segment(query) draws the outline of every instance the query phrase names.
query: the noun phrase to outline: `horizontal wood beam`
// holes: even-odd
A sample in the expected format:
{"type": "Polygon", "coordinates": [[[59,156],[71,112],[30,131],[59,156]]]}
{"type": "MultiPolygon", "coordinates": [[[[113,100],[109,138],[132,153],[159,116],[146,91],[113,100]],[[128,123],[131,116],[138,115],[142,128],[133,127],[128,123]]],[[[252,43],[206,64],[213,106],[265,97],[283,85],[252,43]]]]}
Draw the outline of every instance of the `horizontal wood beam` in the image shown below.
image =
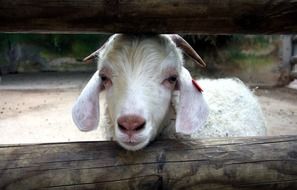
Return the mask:
{"type": "Polygon", "coordinates": [[[297,33],[297,0],[279,0],[275,1],[265,0],[160,0],[144,0],[140,1],[136,0],[65,0],[61,1],[53,0],[0,0],[0,32],[55,32],[78,33],[102,32],[107,33],[188,33],[221,34],[241,33],[248,34],[278,34],[297,33]]]}
{"type": "Polygon", "coordinates": [[[0,146],[0,189],[119,189],[208,189],[230,189],[297,189],[297,136],[285,136],[281,137],[235,138],[211,139],[182,141],[162,140],[154,142],[143,150],[135,152],[130,152],[122,149],[115,142],[86,142],[9,146],[0,146]]]}

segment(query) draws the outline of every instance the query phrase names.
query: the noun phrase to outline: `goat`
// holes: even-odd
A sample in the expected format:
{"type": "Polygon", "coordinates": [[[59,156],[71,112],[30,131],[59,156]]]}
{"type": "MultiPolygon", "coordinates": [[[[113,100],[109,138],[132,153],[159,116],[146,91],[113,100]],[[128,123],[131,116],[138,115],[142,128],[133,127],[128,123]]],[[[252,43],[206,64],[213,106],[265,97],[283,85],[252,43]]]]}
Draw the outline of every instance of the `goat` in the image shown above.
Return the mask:
{"type": "Polygon", "coordinates": [[[260,106],[252,93],[237,79],[200,80],[199,84],[193,80],[188,70],[183,66],[184,60],[184,54],[200,66],[205,67],[206,65],[202,59],[184,39],[178,35],[135,35],[115,34],[99,49],[84,59],[85,62],[97,61],[98,69],[89,81],[78,98],[72,110],[73,121],[80,130],[87,131],[96,129],[100,120],[100,130],[104,131],[106,138],[111,137],[127,150],[135,151],[143,148],[158,136],[174,138],[175,134],[185,134],[193,138],[199,138],[229,136],[246,136],[265,135],[266,131],[264,118],[260,106]],[[176,119],[174,128],[171,119],[176,119]],[[102,122],[102,116],[108,119],[102,122]],[[200,85],[204,87],[204,93],[200,85]]]}

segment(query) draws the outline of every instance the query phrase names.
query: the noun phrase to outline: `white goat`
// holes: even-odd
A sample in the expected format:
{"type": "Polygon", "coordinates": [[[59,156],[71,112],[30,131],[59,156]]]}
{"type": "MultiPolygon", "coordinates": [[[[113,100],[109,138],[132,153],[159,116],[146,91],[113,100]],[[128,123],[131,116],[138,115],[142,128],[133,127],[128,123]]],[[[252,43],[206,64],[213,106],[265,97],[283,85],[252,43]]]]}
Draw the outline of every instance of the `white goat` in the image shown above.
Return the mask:
{"type": "Polygon", "coordinates": [[[126,149],[131,150],[137,150],[143,148],[159,134],[166,137],[174,137],[176,133],[187,134],[194,138],[229,136],[246,136],[265,135],[266,131],[264,118],[260,107],[252,93],[237,79],[200,80],[199,84],[203,87],[204,92],[192,78],[188,70],[183,67],[184,60],[183,52],[200,65],[205,67],[205,64],[196,52],[179,35],[131,35],[115,34],[101,48],[87,57],[84,61],[91,61],[97,57],[98,69],[83,90],[72,110],[73,119],[78,128],[83,131],[90,131],[97,127],[99,120],[99,115],[106,117],[107,121],[100,121],[100,130],[104,131],[106,138],[110,136],[126,149]],[[101,104],[105,101],[104,105],[100,106],[104,111],[99,113],[99,93],[101,104]],[[176,119],[175,128],[172,124],[172,119],[176,119]]]}

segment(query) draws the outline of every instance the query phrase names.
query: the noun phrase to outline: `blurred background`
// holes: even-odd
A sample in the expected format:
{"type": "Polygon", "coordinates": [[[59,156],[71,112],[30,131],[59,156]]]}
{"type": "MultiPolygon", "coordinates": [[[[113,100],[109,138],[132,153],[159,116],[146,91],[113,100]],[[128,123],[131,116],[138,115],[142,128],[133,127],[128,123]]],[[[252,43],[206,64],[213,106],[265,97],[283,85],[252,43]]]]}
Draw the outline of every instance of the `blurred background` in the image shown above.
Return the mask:
{"type": "MultiPolygon", "coordinates": [[[[0,143],[12,144],[19,143],[54,142],[89,140],[101,140],[100,134],[96,131],[84,133],[77,130],[71,120],[71,108],[79,93],[96,69],[96,64],[83,64],[82,59],[98,48],[108,39],[109,35],[89,34],[13,34],[1,33],[0,38],[0,143]]],[[[202,77],[214,78],[229,77],[238,77],[248,85],[258,98],[267,120],[268,130],[268,135],[288,135],[297,134],[297,76],[297,36],[232,35],[226,36],[202,35],[182,35],[201,56],[207,64],[207,68],[202,70],[190,64],[187,66],[198,80],[202,77]]]]}

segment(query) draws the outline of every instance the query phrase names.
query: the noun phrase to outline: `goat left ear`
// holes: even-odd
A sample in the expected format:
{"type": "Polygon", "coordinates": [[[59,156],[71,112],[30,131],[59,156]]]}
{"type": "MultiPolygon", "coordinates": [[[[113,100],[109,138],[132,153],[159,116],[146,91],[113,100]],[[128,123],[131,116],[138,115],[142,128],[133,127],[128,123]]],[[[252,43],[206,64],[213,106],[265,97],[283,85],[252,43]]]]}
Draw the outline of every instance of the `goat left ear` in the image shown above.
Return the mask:
{"type": "Polygon", "coordinates": [[[72,109],[72,117],[74,122],[79,129],[83,131],[89,131],[94,129],[97,128],[99,121],[99,93],[101,89],[101,79],[99,76],[99,71],[97,71],[92,77],[87,84],[81,93],[74,105],[72,109]]]}
{"type": "Polygon", "coordinates": [[[202,128],[205,123],[207,119],[208,113],[208,107],[203,97],[201,90],[192,82],[192,78],[188,70],[183,67],[182,66],[182,70],[180,74],[178,83],[180,92],[179,102],[177,107],[176,128],[176,132],[178,132],[186,134],[190,134],[195,132],[202,128]]]}

